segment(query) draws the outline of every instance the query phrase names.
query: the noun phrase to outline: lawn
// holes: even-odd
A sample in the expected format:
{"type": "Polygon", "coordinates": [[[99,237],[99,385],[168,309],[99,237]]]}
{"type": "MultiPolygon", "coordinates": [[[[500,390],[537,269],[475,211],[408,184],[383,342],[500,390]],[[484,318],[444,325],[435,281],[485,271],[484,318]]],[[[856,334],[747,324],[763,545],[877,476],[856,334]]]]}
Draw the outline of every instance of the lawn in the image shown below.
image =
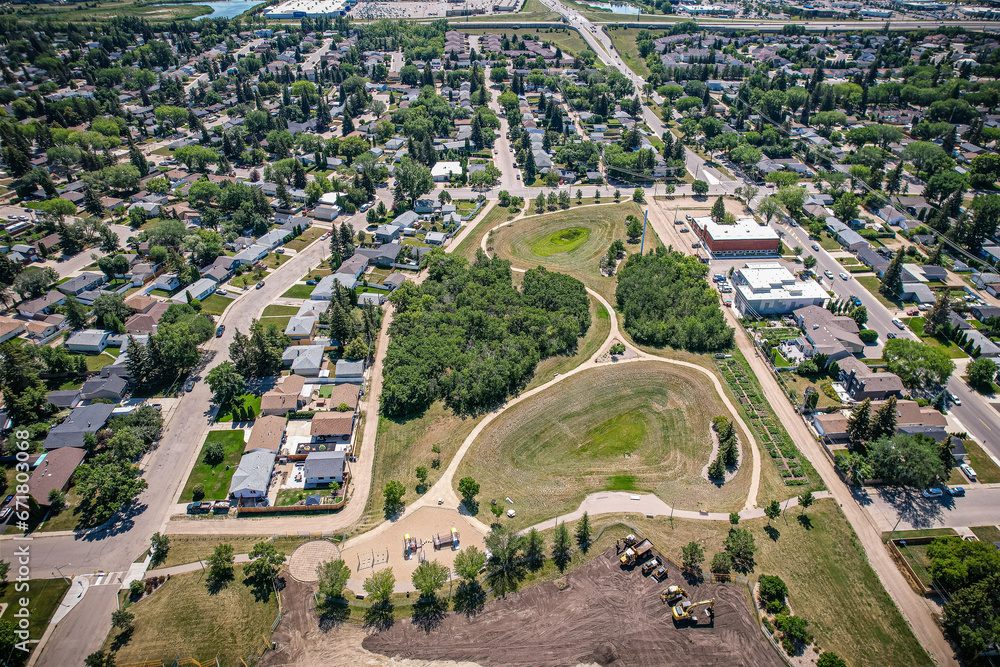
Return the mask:
{"type": "Polygon", "coordinates": [[[275,269],[291,259],[291,255],[280,254],[276,252],[270,252],[259,262],[270,269],[275,269]]]}
{"type": "MultiPolygon", "coordinates": [[[[555,374],[563,373],[580,365],[595,355],[610,332],[610,316],[606,309],[591,296],[590,303],[591,325],[586,335],[578,341],[576,354],[569,356],[553,356],[539,362],[536,367],[534,376],[524,390],[529,390],[550,381],[555,374]]],[[[524,274],[514,274],[519,277],[524,274]]]]}
{"type": "Polygon", "coordinates": [[[284,247],[298,252],[304,249],[314,241],[322,236],[326,230],[316,227],[311,227],[303,231],[300,236],[283,245],[284,247]]]}
{"type": "Polygon", "coordinates": [[[696,370],[650,362],[606,366],[574,375],[541,394],[510,408],[485,429],[460,464],[454,482],[469,475],[482,485],[479,500],[484,506],[492,498],[513,497],[518,514],[514,524],[520,528],[575,509],[586,494],[606,489],[626,474],[634,478],[633,487],[651,492],[680,509],[727,511],[742,508],[749,485],[749,471],[742,471],[721,489],[701,477],[701,470],[709,461],[711,450],[710,419],[728,413],[712,387],[696,370]]]}
{"type": "Polygon", "coordinates": [[[871,276],[859,276],[854,278],[887,308],[891,310],[895,310],[901,307],[900,303],[888,299],[879,292],[880,283],[880,279],[873,275],[871,276]]]}
{"type": "Polygon", "coordinates": [[[234,277],[231,281],[231,284],[235,287],[253,286],[258,282],[265,279],[271,272],[266,270],[258,277],[254,275],[253,271],[249,271],[239,276],[234,277]]]}
{"type": "Polygon", "coordinates": [[[977,473],[977,480],[981,483],[995,483],[1000,482],[1000,470],[986,452],[973,440],[965,440],[964,442],[968,454],[969,464],[977,473]]]}
{"type": "Polygon", "coordinates": [[[231,479],[239,463],[245,445],[243,437],[244,431],[239,429],[230,431],[210,431],[200,452],[198,459],[187,480],[180,498],[180,502],[190,502],[194,500],[192,489],[197,484],[203,484],[205,491],[205,500],[221,500],[227,498],[231,479]],[[205,462],[204,457],[207,446],[213,442],[221,442],[226,454],[221,462],[213,466],[205,462]]]}
{"type": "Polygon", "coordinates": [[[470,223],[476,225],[463,240],[454,248],[453,253],[463,256],[470,260],[475,259],[478,250],[481,246],[481,240],[493,227],[507,220],[510,215],[514,215],[519,212],[511,208],[497,205],[492,208],[486,216],[477,222],[470,223]]]}
{"type": "Polygon", "coordinates": [[[915,317],[913,318],[903,318],[903,322],[907,324],[910,328],[923,342],[932,347],[944,348],[950,358],[956,359],[969,357],[955,342],[940,336],[926,334],[924,331],[925,317],[915,317]]]}
{"type": "MultiPolygon", "coordinates": [[[[49,621],[70,586],[63,578],[31,579],[23,583],[27,584],[27,590],[17,590],[16,577],[16,564],[14,564],[8,577],[9,581],[0,584],[0,604],[7,605],[3,618],[17,624],[14,616],[21,608],[21,600],[27,597],[29,614],[28,619],[28,630],[30,640],[37,642],[45,631],[49,621]]],[[[12,545],[5,549],[13,560],[14,546],[12,545]]],[[[31,643],[32,651],[35,645],[31,643]]]]}
{"type": "Polygon", "coordinates": [[[991,543],[996,543],[1000,542],[1000,530],[995,526],[979,526],[969,528],[981,541],[991,543]]]}
{"type": "Polygon", "coordinates": [[[650,73],[645,61],[640,55],[636,40],[639,30],[637,29],[623,29],[620,28],[607,31],[615,48],[621,56],[625,63],[637,74],[643,77],[647,77],[650,73]]]}
{"type": "Polygon", "coordinates": [[[282,317],[264,317],[260,318],[261,324],[265,326],[272,325],[278,327],[279,331],[284,331],[288,324],[292,316],[284,316],[282,317]]]}
{"type": "Polygon", "coordinates": [[[215,294],[212,294],[201,301],[202,307],[202,311],[214,315],[221,315],[225,309],[234,299],[215,294]]]}
{"type": "Polygon", "coordinates": [[[193,18],[212,13],[211,8],[205,5],[195,4],[148,5],[126,0],[123,2],[95,3],[86,7],[82,4],[60,6],[54,5],[36,9],[34,5],[27,5],[22,13],[26,20],[41,19],[48,20],[53,19],[61,23],[106,21],[123,16],[133,16],[153,22],[169,22],[193,18]]]}
{"type": "MultiPolygon", "coordinates": [[[[222,667],[236,667],[242,664],[254,664],[253,657],[260,654],[278,612],[277,598],[272,594],[264,601],[257,600],[253,587],[244,584],[243,566],[237,564],[234,568],[234,579],[224,588],[213,594],[208,591],[203,571],[175,575],[146,598],[128,608],[135,615],[133,634],[115,656],[117,664],[154,660],[170,664],[179,656],[200,660],[204,664],[218,656],[222,667]]],[[[116,631],[112,631],[107,640],[108,645],[114,644],[116,631]]]]}
{"type": "Polygon", "coordinates": [[[821,233],[818,243],[824,249],[830,251],[837,251],[843,249],[842,245],[826,231],[821,233]]]}
{"type": "MultiPolygon", "coordinates": [[[[568,30],[552,32],[540,29],[529,30],[525,29],[510,29],[509,32],[505,29],[467,29],[463,26],[459,31],[466,34],[498,34],[502,37],[505,33],[510,37],[516,36],[520,37],[526,34],[535,35],[543,42],[548,42],[560,48],[566,55],[577,55],[586,49],[587,45],[575,30],[568,30]]],[[[524,11],[549,12],[552,11],[537,0],[526,0],[524,11]]]]}
{"type": "Polygon", "coordinates": [[[930,571],[931,561],[927,554],[929,544],[915,544],[909,543],[905,544],[897,543],[898,550],[919,580],[920,584],[926,588],[930,588],[933,581],[930,571]]]}
{"type": "Polygon", "coordinates": [[[261,397],[250,393],[245,393],[236,401],[231,402],[221,406],[216,416],[216,422],[230,422],[234,420],[233,409],[242,410],[245,415],[247,408],[252,408],[255,417],[260,411],[261,397]]]}
{"type": "MultiPolygon", "coordinates": [[[[835,652],[850,665],[933,665],[919,644],[871,568],[855,534],[833,500],[817,500],[808,511],[808,522],[800,522],[800,510],[793,508],[771,525],[776,541],[764,533],[769,521],[762,519],[740,522],[740,528],[749,528],[757,546],[754,571],[749,575],[752,587],[761,574],[779,575],[789,588],[789,602],[796,615],[804,616],[821,649],[835,652]]],[[[697,540],[704,548],[706,564],[721,548],[730,526],[723,522],[652,519],[630,514],[625,520],[638,526],[655,545],[681,560],[681,546],[697,540]]],[[[609,522],[614,514],[591,518],[596,528],[609,522]]]]}
{"type": "Polygon", "coordinates": [[[406,418],[392,419],[380,417],[376,443],[372,485],[372,490],[366,506],[363,530],[371,528],[384,521],[382,490],[390,479],[400,481],[406,488],[405,503],[413,502],[417,498],[416,487],[418,481],[415,475],[416,466],[425,466],[428,470],[427,486],[433,485],[440,477],[459,447],[481,418],[464,418],[457,416],[440,401],[436,401],[423,414],[406,418]],[[437,443],[441,449],[440,455],[432,454],[431,447],[437,443]],[[440,456],[440,467],[434,468],[432,462],[440,456]]]}
{"type": "Polygon", "coordinates": [[[66,504],[61,510],[49,516],[38,530],[42,532],[62,531],[69,530],[83,529],[88,527],[85,521],[81,521],[81,517],[76,513],[79,506],[80,496],[73,484],[68,490],[66,496],[66,504]]]}
{"type": "MultiPolygon", "coordinates": [[[[600,271],[600,260],[615,239],[625,240],[625,218],[629,213],[642,218],[642,212],[639,206],[631,202],[574,209],[525,218],[494,232],[488,244],[502,258],[511,260],[514,265],[523,268],[532,268],[541,265],[551,270],[572,275],[599,292],[610,302],[614,302],[615,278],[603,276],[600,271]],[[546,249],[550,247],[547,239],[571,229],[583,229],[590,230],[584,241],[571,250],[545,256],[535,254],[534,248],[546,249]]],[[[654,250],[658,243],[654,234],[649,234],[646,241],[646,252],[654,250]]],[[[626,252],[638,253],[639,243],[626,243],[626,252]]]]}
{"type": "Polygon", "coordinates": [[[542,257],[548,257],[560,253],[574,251],[589,238],[591,230],[587,228],[577,227],[571,227],[554,232],[548,236],[537,240],[531,244],[530,249],[533,254],[542,257]]]}
{"type": "Polygon", "coordinates": [[[96,371],[115,362],[116,357],[106,352],[102,352],[101,354],[95,355],[86,355],[86,365],[88,371],[96,371]]]}
{"type": "Polygon", "coordinates": [[[274,305],[273,304],[265,307],[260,317],[273,317],[294,316],[298,311],[298,307],[294,306],[278,305],[274,305]]]}
{"type": "Polygon", "coordinates": [[[313,286],[302,284],[294,284],[286,292],[282,294],[282,298],[305,299],[309,299],[311,294],[315,287],[313,286]]]}
{"type": "MultiPolygon", "coordinates": [[[[169,534],[169,548],[166,558],[163,563],[156,565],[153,569],[165,568],[207,559],[217,544],[227,543],[233,546],[235,554],[249,553],[255,544],[269,538],[257,535],[199,535],[169,534]]],[[[278,537],[272,542],[277,550],[289,555],[299,546],[313,538],[307,537],[278,537]]]]}
{"type": "Polygon", "coordinates": [[[799,405],[806,389],[811,387],[817,391],[819,395],[818,409],[822,410],[828,407],[840,405],[840,402],[829,397],[822,390],[822,385],[831,381],[829,377],[819,378],[810,378],[804,377],[794,372],[784,372],[779,375],[785,382],[796,394],[799,405]]]}

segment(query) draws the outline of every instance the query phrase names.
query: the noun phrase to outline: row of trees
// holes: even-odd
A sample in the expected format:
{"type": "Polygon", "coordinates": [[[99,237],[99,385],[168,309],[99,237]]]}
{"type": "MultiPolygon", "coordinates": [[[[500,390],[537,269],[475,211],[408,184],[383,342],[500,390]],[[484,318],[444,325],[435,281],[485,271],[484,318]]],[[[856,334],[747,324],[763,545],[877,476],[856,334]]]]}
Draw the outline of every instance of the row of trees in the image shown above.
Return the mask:
{"type": "Polygon", "coordinates": [[[718,480],[724,480],[727,469],[737,465],[739,458],[737,436],[734,423],[723,416],[713,418],[713,426],[719,441],[718,453],[714,461],[709,466],[708,473],[711,478],[718,480]]]}

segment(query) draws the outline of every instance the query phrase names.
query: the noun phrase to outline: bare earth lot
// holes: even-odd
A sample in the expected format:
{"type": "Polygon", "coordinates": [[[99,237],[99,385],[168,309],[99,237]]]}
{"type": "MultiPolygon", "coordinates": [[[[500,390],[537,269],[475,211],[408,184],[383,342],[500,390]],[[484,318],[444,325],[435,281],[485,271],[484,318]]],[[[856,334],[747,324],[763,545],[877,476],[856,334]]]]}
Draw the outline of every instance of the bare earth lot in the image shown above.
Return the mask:
{"type": "Polygon", "coordinates": [[[365,649],[389,656],[434,660],[467,660],[490,666],[569,667],[583,663],[595,663],[605,666],[684,664],[766,667],[784,664],[760,632],[748,608],[743,589],[735,585],[707,584],[688,586],[672,571],[670,581],[659,583],[637,571],[621,570],[613,548],[567,577],[564,591],[553,582],[531,587],[519,593],[487,603],[482,613],[471,618],[450,613],[436,629],[426,633],[406,619],[362,641],[365,649]],[[668,583],[683,583],[694,600],[716,597],[715,622],[707,622],[702,615],[697,626],[674,627],[668,607],[659,600],[658,592],[668,583]]]}

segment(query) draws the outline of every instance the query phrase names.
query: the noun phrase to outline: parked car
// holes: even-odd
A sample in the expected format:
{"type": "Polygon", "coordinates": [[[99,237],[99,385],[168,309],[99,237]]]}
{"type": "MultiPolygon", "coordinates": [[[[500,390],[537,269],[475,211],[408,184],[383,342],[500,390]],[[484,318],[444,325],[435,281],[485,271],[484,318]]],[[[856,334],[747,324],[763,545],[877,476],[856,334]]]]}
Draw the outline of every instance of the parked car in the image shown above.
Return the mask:
{"type": "Polygon", "coordinates": [[[13,507],[8,506],[0,510],[0,521],[4,521],[13,511],[13,507]]]}
{"type": "Polygon", "coordinates": [[[283,248],[279,248],[274,251],[276,254],[283,255],[285,251],[283,248]]]}
{"type": "Polygon", "coordinates": [[[818,251],[820,250],[820,246],[819,245],[814,243],[814,244],[811,245],[812,250],[819,252],[818,251]]]}
{"type": "Polygon", "coordinates": [[[862,302],[860,298],[856,296],[852,296],[851,299],[852,305],[857,306],[861,306],[862,302]]]}
{"type": "Polygon", "coordinates": [[[960,398],[955,394],[953,393],[949,393],[949,397],[952,403],[956,405],[962,405],[960,398]]]}
{"type": "Polygon", "coordinates": [[[893,332],[888,332],[887,334],[887,338],[890,339],[896,339],[897,337],[897,335],[893,332]]]}
{"type": "Polygon", "coordinates": [[[521,180],[521,178],[520,174],[516,174],[516,180],[521,180]]]}
{"type": "Polygon", "coordinates": [[[686,233],[690,231],[688,228],[685,227],[680,230],[681,233],[686,233]]]}
{"type": "Polygon", "coordinates": [[[222,296],[226,296],[228,292],[224,289],[219,289],[215,290],[215,294],[222,296]]]}
{"type": "Polygon", "coordinates": [[[828,278],[832,280],[833,276],[833,275],[832,271],[828,270],[824,270],[824,275],[828,278]]]}
{"type": "Polygon", "coordinates": [[[313,286],[317,284],[315,280],[307,280],[306,283],[308,285],[313,286]]]}
{"type": "Polygon", "coordinates": [[[255,289],[259,290],[260,289],[264,287],[265,283],[264,281],[261,281],[256,284],[255,289]]]}
{"type": "Polygon", "coordinates": [[[220,325],[217,329],[215,334],[217,338],[221,338],[224,333],[225,329],[225,325],[220,325]]]}
{"type": "Polygon", "coordinates": [[[937,488],[928,488],[923,491],[922,494],[924,498],[937,498],[942,496],[943,494],[941,490],[937,488]]]}
{"type": "Polygon", "coordinates": [[[965,496],[965,491],[963,487],[959,486],[952,487],[947,487],[947,492],[952,496],[965,496]]]}
{"type": "Polygon", "coordinates": [[[972,481],[976,481],[977,477],[977,473],[970,465],[966,464],[962,464],[960,467],[961,471],[972,481]]]}
{"type": "Polygon", "coordinates": [[[188,514],[194,514],[205,513],[211,510],[212,506],[212,502],[208,501],[203,501],[201,502],[193,502],[188,504],[186,510],[188,514]]]}
{"type": "Polygon", "coordinates": [[[913,317],[913,316],[917,316],[919,313],[918,309],[914,308],[906,311],[906,315],[913,317]]]}
{"type": "Polygon", "coordinates": [[[195,380],[193,379],[188,379],[184,385],[184,389],[187,393],[188,392],[192,391],[195,384],[195,380]]]}
{"type": "Polygon", "coordinates": [[[221,501],[217,501],[212,505],[212,509],[213,513],[228,513],[231,505],[229,500],[222,500],[221,501]]]}
{"type": "Polygon", "coordinates": [[[901,320],[897,318],[892,318],[892,322],[897,328],[901,330],[905,329],[905,325],[901,320]]]}
{"type": "Polygon", "coordinates": [[[696,248],[695,249],[702,247],[701,246],[700,242],[694,242],[696,243],[692,243],[692,248],[696,248]]]}

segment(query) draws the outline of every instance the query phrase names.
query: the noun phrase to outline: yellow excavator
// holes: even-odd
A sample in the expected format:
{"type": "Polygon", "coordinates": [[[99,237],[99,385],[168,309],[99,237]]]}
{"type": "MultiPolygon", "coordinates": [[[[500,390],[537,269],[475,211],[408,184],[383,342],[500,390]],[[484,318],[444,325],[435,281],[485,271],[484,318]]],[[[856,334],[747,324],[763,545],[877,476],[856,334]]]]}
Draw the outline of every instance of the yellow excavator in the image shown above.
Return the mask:
{"type": "Polygon", "coordinates": [[[709,616],[714,616],[714,606],[715,598],[696,602],[685,601],[673,607],[673,615],[674,621],[679,621],[690,620],[697,621],[697,617],[693,615],[693,611],[700,606],[708,606],[708,612],[709,616]]]}
{"type": "Polygon", "coordinates": [[[680,585],[670,585],[661,592],[660,596],[662,601],[671,605],[674,605],[679,603],[683,597],[687,597],[687,592],[680,585]]]}

